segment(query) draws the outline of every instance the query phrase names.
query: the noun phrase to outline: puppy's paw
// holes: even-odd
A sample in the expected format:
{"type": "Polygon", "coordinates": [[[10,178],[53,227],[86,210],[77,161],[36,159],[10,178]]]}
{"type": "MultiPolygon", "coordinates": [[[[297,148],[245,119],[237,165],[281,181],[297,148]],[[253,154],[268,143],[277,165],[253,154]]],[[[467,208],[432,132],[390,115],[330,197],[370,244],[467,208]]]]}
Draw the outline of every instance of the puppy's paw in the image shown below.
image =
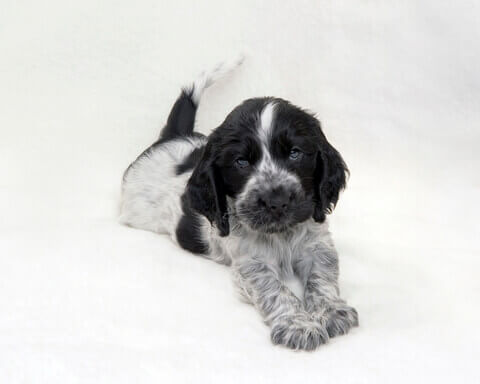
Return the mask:
{"type": "Polygon", "coordinates": [[[273,323],[271,333],[271,339],[274,344],[282,345],[295,350],[305,350],[310,351],[316,349],[318,346],[327,342],[329,338],[326,328],[320,324],[312,320],[309,316],[302,314],[298,314],[296,315],[290,316],[273,323]]]}
{"type": "Polygon", "coordinates": [[[333,337],[346,334],[353,327],[358,326],[359,323],[358,318],[358,313],[354,308],[347,305],[342,306],[333,308],[329,310],[326,314],[326,327],[329,337],[333,337]]]}

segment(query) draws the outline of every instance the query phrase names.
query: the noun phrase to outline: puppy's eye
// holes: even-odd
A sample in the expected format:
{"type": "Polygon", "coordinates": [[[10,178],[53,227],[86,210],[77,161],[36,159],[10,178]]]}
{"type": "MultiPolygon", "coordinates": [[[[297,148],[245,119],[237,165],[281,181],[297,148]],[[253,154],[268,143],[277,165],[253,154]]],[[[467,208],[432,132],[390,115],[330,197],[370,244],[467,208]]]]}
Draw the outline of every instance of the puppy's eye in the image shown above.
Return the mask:
{"type": "Polygon", "coordinates": [[[249,161],[243,158],[240,158],[235,161],[235,165],[240,168],[244,168],[249,166],[250,165],[249,161]]]}
{"type": "Polygon", "coordinates": [[[297,148],[292,148],[289,154],[289,159],[294,160],[298,160],[302,157],[303,153],[297,148]]]}

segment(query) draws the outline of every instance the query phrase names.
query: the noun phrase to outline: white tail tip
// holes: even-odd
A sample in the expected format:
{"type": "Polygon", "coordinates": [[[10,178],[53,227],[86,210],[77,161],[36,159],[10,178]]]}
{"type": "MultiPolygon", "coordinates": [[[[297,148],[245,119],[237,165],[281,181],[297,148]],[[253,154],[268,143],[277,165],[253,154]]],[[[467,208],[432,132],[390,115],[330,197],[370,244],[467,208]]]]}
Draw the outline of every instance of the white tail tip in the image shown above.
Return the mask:
{"type": "Polygon", "coordinates": [[[229,73],[242,64],[245,58],[243,54],[241,54],[233,60],[226,62],[222,62],[216,65],[212,70],[208,71],[203,71],[195,81],[189,86],[185,87],[186,90],[191,92],[191,97],[193,102],[198,106],[202,95],[205,89],[212,85],[215,81],[229,73]]]}

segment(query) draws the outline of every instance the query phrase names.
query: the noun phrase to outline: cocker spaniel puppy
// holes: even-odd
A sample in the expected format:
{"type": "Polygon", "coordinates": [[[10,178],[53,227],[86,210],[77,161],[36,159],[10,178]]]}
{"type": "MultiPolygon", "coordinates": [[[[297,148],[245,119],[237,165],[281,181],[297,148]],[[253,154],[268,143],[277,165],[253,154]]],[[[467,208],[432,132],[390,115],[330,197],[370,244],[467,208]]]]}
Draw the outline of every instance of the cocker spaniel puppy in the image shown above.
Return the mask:
{"type": "Polygon", "coordinates": [[[245,298],[255,306],[271,329],[271,342],[295,349],[313,350],[333,337],[345,333],[358,324],[358,312],[339,297],[338,278],[338,260],[325,217],[332,211],[346,182],[347,167],[339,153],[327,140],[315,116],[282,99],[267,97],[246,100],[232,111],[221,125],[207,137],[194,131],[195,115],[203,91],[217,78],[233,67],[219,66],[214,71],[204,74],[189,87],[184,88],[174,105],[159,139],[136,159],[125,172],[122,189],[121,222],[133,227],[168,234],[184,249],[232,267],[235,280],[245,298]],[[304,285],[303,299],[298,299],[284,282],[295,274],[304,285]]]}

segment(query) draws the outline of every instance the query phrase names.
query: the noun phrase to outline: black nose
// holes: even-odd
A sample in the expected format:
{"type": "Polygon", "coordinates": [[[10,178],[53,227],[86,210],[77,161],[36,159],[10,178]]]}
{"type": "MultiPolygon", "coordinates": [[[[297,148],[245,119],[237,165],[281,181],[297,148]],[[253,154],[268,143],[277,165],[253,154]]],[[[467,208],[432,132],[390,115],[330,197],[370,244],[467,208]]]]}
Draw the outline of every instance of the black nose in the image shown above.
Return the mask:
{"type": "Polygon", "coordinates": [[[291,198],[291,194],[284,192],[272,191],[262,196],[259,200],[260,205],[268,209],[271,213],[279,216],[287,212],[289,207],[291,198]]]}

